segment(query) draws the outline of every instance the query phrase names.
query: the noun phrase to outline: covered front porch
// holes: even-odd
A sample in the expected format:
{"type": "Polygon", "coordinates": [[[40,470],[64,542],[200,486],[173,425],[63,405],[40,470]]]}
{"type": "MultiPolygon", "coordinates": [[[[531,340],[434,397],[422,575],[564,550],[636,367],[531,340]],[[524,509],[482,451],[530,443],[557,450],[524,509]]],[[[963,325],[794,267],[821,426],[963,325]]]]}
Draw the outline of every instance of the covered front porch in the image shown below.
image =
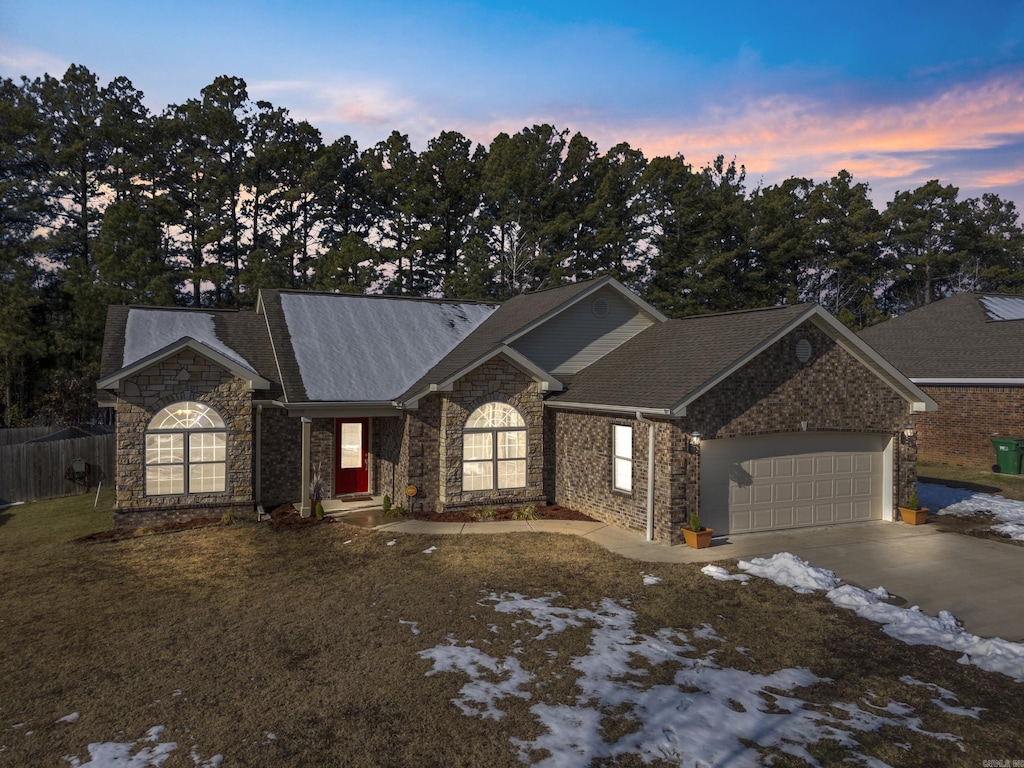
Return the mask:
{"type": "Polygon", "coordinates": [[[294,502],[302,518],[312,516],[317,498],[323,505],[325,514],[343,514],[369,506],[379,508],[384,494],[394,496],[393,489],[401,442],[402,413],[392,404],[304,404],[296,406],[276,403],[261,407],[259,443],[261,447],[259,460],[261,480],[259,487],[263,505],[269,508],[279,503],[294,502]]]}

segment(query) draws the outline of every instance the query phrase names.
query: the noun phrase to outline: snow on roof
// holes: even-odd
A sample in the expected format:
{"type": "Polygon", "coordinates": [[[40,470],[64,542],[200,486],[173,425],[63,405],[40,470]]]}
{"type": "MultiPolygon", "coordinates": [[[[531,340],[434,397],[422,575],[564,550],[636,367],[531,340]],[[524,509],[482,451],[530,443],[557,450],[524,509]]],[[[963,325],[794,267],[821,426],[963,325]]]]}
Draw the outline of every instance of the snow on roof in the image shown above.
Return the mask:
{"type": "Polygon", "coordinates": [[[1024,320],[1024,298],[1018,297],[1007,297],[983,296],[980,300],[989,318],[995,321],[1018,320],[1024,320]]]}
{"type": "Polygon", "coordinates": [[[488,305],[346,295],[281,293],[281,303],[308,400],[329,402],[391,401],[413,384],[495,311],[496,307],[488,305]]]}
{"type": "Polygon", "coordinates": [[[213,314],[193,311],[133,308],[129,310],[125,331],[125,340],[122,367],[126,367],[139,360],[185,337],[190,337],[231,359],[249,370],[256,371],[242,356],[222,342],[216,335],[213,314]]]}

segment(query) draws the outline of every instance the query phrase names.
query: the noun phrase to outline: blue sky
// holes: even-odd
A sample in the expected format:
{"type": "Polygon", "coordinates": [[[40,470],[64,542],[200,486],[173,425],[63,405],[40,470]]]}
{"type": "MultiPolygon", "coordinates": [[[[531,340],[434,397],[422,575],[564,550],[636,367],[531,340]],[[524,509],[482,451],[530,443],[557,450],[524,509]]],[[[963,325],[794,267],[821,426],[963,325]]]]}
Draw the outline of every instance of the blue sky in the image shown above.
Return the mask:
{"type": "Polygon", "coordinates": [[[69,63],[85,64],[105,82],[120,74],[129,77],[153,110],[194,97],[219,74],[242,76],[252,97],[266,99],[317,126],[328,142],[347,133],[366,148],[396,129],[408,134],[417,150],[441,130],[457,130],[486,145],[496,133],[543,122],[586,134],[604,150],[623,140],[641,148],[647,156],[681,153],[698,167],[721,153],[747,166],[748,186],[776,183],[792,175],[823,181],[844,168],[871,185],[877,206],[933,178],[960,186],[962,197],[994,192],[1024,208],[1024,2],[766,2],[446,2],[232,2],[179,0],[175,3],[0,0],[0,76],[60,75],[69,63]]]}

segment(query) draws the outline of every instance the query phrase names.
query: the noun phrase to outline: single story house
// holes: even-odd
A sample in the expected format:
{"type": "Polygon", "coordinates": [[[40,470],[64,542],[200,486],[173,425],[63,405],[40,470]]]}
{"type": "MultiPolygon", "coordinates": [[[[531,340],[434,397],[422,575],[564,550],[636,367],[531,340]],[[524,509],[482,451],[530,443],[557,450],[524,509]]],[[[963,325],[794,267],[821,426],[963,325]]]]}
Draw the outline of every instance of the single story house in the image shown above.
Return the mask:
{"type": "Polygon", "coordinates": [[[993,294],[961,293],[931,303],[861,331],[860,338],[893,363],[905,375],[939,404],[938,411],[915,414],[914,424],[918,432],[919,456],[922,460],[980,469],[992,469],[996,459],[991,437],[1024,437],[1024,297],[993,294]]]}
{"type": "Polygon", "coordinates": [[[719,534],[892,518],[895,506],[910,495],[915,479],[915,440],[904,431],[911,414],[935,409],[933,400],[819,306],[803,305],[669,320],[612,278],[600,278],[515,297],[499,305],[412,298],[263,290],[254,312],[114,306],[109,309],[99,389],[102,401],[116,409],[117,448],[115,521],[122,525],[296,503],[309,514],[309,473],[320,470],[329,498],[384,494],[424,512],[502,505],[559,503],[659,541],[677,543],[692,512],[719,534]]]}

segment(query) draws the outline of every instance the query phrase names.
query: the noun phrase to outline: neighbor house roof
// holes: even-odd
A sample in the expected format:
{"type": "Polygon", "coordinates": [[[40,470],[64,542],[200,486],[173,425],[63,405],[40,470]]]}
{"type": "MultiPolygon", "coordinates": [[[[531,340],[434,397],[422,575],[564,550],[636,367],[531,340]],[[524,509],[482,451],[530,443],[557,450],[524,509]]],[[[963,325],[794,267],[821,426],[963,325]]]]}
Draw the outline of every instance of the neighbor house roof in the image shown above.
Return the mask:
{"type": "Polygon", "coordinates": [[[618,410],[636,410],[669,415],[683,415],[687,406],[802,323],[812,321],[919,409],[934,410],[936,404],[888,363],[862,343],[840,323],[816,304],[803,304],[784,307],[695,316],[653,325],[576,375],[567,391],[552,397],[549,402],[557,407],[607,407],[618,410]]]}
{"type": "Polygon", "coordinates": [[[496,305],[404,297],[265,290],[260,295],[259,311],[266,318],[287,403],[385,403],[396,399],[496,311],[496,305]]]}
{"type": "Polygon", "coordinates": [[[918,384],[961,383],[1024,383],[1024,297],[961,293],[929,304],[864,330],[859,335],[862,340],[890,360],[900,371],[918,384]]]}

